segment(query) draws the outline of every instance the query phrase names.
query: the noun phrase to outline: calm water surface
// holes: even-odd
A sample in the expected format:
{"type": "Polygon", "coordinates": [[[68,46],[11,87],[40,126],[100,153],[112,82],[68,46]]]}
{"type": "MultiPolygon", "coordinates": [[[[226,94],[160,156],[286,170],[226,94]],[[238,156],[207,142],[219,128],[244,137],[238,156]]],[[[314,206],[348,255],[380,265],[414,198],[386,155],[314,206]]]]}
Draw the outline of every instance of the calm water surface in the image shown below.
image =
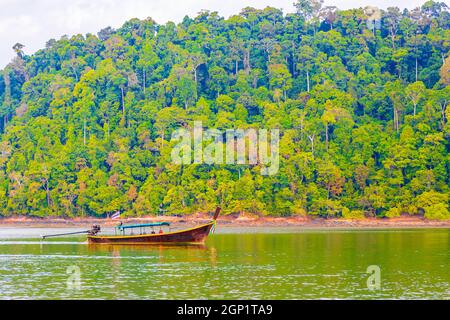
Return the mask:
{"type": "Polygon", "coordinates": [[[87,245],[84,237],[69,237],[40,240],[39,234],[66,232],[69,229],[0,228],[0,299],[351,299],[433,299],[450,299],[450,229],[378,230],[309,230],[294,228],[279,229],[269,228],[221,228],[210,237],[205,246],[129,246],[87,245]],[[370,291],[367,287],[367,278],[371,275],[365,272],[370,265],[380,266],[381,289],[370,291]],[[71,283],[69,271],[80,270],[80,286],[71,283]]]}

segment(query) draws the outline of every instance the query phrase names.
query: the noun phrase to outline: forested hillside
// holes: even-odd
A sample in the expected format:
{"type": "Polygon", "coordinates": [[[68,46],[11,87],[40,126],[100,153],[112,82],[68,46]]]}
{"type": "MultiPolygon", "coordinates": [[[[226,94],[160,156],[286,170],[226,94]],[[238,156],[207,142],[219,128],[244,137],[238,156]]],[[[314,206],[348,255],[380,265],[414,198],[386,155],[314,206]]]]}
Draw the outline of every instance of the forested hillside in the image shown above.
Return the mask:
{"type": "Polygon", "coordinates": [[[391,8],[381,12],[381,21],[370,22],[364,9],[343,10],[320,6],[320,0],[296,2],[296,13],[286,15],[271,6],[263,10],[248,8],[226,19],[213,12],[201,12],[195,18],[185,17],[182,22],[160,25],[151,19],[127,21],[120,29],[105,28],[98,33],[49,40],[45,48],[32,55],[24,55],[23,43],[14,45],[17,56],[0,74],[0,214],[39,216],[102,216],[120,210],[128,215],[188,213],[211,210],[219,203],[226,213],[246,212],[275,215],[311,215],[357,217],[372,215],[393,217],[403,213],[422,214],[430,218],[449,218],[450,129],[448,104],[450,99],[450,16],[448,7],[443,3],[428,1],[420,8],[411,11],[391,8]],[[263,177],[256,165],[174,165],[171,161],[171,132],[180,127],[191,127],[196,119],[209,128],[280,128],[280,167],[277,175],[263,177]]]}

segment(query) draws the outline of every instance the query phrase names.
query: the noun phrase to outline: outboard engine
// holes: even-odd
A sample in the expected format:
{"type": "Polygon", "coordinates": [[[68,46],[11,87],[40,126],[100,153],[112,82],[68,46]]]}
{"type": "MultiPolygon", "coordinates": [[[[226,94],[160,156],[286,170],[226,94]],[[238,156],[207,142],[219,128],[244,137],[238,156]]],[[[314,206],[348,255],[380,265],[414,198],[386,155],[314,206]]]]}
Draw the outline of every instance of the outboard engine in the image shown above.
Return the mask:
{"type": "Polygon", "coordinates": [[[88,231],[88,234],[94,236],[100,232],[101,230],[100,226],[98,225],[93,225],[91,229],[91,230],[88,231]]]}

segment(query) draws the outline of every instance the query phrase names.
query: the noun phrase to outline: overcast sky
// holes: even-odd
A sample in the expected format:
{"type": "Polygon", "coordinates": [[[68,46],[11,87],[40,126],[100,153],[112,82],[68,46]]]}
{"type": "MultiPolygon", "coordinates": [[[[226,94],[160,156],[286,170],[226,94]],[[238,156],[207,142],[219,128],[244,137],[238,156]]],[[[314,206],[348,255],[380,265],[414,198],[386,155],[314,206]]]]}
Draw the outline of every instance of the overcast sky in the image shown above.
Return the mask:
{"type": "MultiPolygon", "coordinates": [[[[77,34],[96,33],[101,29],[108,26],[118,28],[127,20],[134,17],[141,18],[151,17],[160,24],[170,21],[179,22],[185,15],[194,16],[202,9],[213,11],[218,11],[220,15],[227,17],[233,14],[238,14],[243,7],[250,6],[257,8],[262,8],[270,6],[282,9],[284,13],[293,12],[293,0],[0,0],[0,70],[8,63],[14,55],[12,48],[15,43],[20,42],[26,46],[24,50],[26,54],[30,54],[44,47],[47,40],[51,38],[58,39],[65,34],[70,35],[77,34]]],[[[361,7],[369,5],[385,8],[391,6],[410,9],[421,5],[426,0],[325,0],[325,5],[335,5],[342,9],[361,7]]],[[[450,0],[443,0],[447,4],[450,0]]]]}

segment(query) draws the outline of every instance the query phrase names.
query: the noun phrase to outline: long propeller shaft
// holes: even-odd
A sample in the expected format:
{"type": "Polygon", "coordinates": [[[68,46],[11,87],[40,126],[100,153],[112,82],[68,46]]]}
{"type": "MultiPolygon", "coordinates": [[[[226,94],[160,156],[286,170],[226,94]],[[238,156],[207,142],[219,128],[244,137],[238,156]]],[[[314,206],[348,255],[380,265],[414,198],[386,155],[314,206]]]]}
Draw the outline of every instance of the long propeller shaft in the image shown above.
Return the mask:
{"type": "Polygon", "coordinates": [[[79,234],[83,234],[91,232],[88,230],[84,231],[74,232],[67,233],[55,234],[47,235],[43,235],[42,238],[43,239],[51,237],[55,237],[68,235],[79,234]]]}

